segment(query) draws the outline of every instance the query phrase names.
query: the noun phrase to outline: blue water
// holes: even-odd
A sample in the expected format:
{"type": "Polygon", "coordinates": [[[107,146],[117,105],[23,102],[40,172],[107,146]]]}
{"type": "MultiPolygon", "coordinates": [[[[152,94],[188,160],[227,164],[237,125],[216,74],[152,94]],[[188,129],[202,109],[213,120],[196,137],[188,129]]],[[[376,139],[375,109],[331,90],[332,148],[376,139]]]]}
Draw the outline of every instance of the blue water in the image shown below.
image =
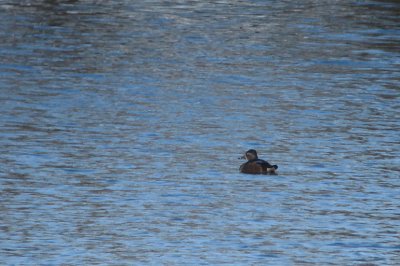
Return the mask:
{"type": "Polygon", "coordinates": [[[400,145],[400,4],[396,1],[281,1],[15,1],[0,1],[0,265],[378,265],[398,265],[400,261],[400,145]],[[254,176],[239,173],[240,157],[249,148],[256,149],[261,158],[279,166],[278,176],[254,176]]]}

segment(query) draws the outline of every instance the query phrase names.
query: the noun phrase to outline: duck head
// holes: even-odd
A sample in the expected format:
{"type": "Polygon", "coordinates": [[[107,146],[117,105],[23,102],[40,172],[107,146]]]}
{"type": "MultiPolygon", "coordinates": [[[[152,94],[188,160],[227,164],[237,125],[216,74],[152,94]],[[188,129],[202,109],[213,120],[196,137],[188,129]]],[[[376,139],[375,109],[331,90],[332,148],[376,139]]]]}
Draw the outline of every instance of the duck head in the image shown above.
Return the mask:
{"type": "Polygon", "coordinates": [[[258,156],[256,150],[252,149],[251,149],[247,151],[246,151],[245,155],[239,158],[242,159],[247,159],[249,161],[258,159],[258,156]]]}

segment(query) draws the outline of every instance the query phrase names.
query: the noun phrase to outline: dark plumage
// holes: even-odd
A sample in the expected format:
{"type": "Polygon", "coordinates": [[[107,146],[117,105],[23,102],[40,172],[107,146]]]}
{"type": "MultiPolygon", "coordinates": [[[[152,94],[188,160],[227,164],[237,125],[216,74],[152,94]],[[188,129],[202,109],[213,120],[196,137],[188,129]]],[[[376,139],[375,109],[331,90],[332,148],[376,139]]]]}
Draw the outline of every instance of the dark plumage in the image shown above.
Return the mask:
{"type": "Polygon", "coordinates": [[[252,149],[249,149],[241,159],[247,159],[248,161],[240,166],[240,169],[239,169],[241,173],[254,174],[275,174],[277,168],[279,167],[276,165],[272,165],[270,164],[266,161],[258,158],[256,150],[252,149]]]}

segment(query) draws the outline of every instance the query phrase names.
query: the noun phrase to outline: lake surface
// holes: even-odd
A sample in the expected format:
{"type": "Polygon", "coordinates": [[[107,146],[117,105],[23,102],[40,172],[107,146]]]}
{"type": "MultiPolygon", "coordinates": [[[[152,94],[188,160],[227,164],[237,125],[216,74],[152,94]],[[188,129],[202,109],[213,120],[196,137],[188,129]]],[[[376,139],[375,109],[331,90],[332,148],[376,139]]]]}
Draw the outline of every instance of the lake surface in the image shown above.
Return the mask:
{"type": "Polygon", "coordinates": [[[400,3],[396,1],[129,1],[0,1],[0,265],[363,265],[400,265],[400,3]],[[265,176],[239,174],[240,157],[249,148],[256,149],[262,158],[279,165],[279,175],[265,176]]]}

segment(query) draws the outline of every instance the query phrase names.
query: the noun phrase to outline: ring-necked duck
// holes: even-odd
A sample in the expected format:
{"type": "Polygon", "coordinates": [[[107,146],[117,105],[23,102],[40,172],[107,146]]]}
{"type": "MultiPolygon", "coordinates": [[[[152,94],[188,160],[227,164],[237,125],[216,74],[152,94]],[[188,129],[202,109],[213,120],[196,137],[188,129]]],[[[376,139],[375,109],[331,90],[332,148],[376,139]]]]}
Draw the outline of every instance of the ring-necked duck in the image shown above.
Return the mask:
{"type": "Polygon", "coordinates": [[[272,165],[270,164],[266,161],[258,158],[256,150],[252,149],[251,149],[246,152],[244,156],[240,157],[240,159],[247,159],[248,161],[240,166],[240,169],[239,169],[241,173],[252,174],[275,174],[277,168],[279,167],[276,165],[272,165]]]}

